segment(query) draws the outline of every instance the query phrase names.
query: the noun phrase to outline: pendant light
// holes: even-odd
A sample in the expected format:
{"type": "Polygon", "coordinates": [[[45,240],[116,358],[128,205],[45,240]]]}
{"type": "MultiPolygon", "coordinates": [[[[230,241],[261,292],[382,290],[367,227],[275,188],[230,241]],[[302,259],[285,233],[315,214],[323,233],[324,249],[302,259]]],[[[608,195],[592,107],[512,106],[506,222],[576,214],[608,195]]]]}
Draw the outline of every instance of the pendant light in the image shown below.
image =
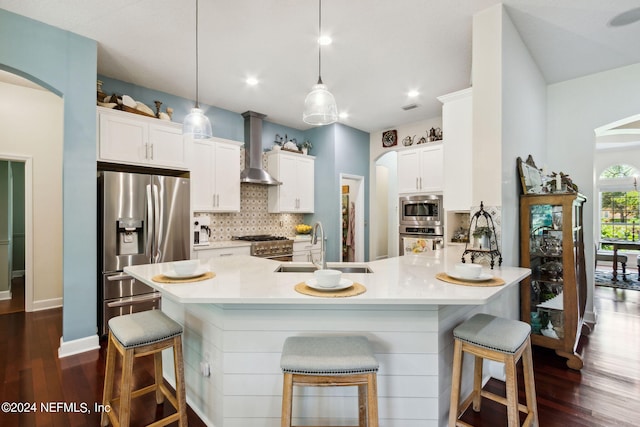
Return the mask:
{"type": "Polygon", "coordinates": [[[210,121],[199,107],[198,88],[199,79],[198,48],[198,0],[196,0],[195,44],[196,52],[196,101],[195,106],[185,118],[183,124],[183,135],[191,135],[193,139],[206,139],[212,137],[212,127],[210,121]]]}
{"type": "MultiPolygon", "coordinates": [[[[303,121],[308,124],[320,126],[330,124],[336,122],[338,118],[338,111],[335,98],[323,83],[321,76],[321,46],[318,42],[318,73],[319,75],[317,84],[313,86],[311,92],[305,97],[303,116],[303,121]]],[[[319,0],[319,38],[321,35],[322,0],[319,0]]]]}

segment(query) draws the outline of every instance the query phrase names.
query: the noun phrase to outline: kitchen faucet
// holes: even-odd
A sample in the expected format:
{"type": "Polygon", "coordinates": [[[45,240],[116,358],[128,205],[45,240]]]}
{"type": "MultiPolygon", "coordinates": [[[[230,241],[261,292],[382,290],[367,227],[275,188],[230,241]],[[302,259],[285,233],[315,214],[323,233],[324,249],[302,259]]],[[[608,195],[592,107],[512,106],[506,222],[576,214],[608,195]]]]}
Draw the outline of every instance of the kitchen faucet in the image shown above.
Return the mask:
{"type": "Polygon", "coordinates": [[[327,269],[326,257],[325,246],[325,237],[323,227],[319,221],[314,224],[312,232],[312,237],[311,244],[314,245],[317,243],[318,238],[317,233],[318,229],[320,230],[321,248],[321,260],[318,264],[314,260],[312,255],[311,261],[316,268],[321,269],[327,269]]]}

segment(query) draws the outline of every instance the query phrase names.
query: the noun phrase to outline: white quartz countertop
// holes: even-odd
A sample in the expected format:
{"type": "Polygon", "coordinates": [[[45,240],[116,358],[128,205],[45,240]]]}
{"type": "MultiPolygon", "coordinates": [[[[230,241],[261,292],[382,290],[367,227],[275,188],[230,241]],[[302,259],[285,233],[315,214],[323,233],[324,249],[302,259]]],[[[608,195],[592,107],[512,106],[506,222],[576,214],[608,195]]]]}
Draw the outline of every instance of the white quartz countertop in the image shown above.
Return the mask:
{"type": "Polygon", "coordinates": [[[417,305],[477,305],[486,303],[505,289],[516,284],[531,273],[529,269],[514,267],[497,267],[492,270],[483,266],[483,273],[489,273],[505,280],[505,285],[493,287],[480,287],[451,284],[437,279],[435,275],[440,272],[451,271],[454,264],[460,261],[459,252],[450,251],[450,256],[445,249],[428,254],[410,255],[364,263],[328,263],[329,269],[333,265],[367,265],[374,273],[344,273],[343,277],[362,284],[366,287],[366,293],[350,297],[317,297],[300,294],[293,289],[296,284],[312,278],[314,273],[274,272],[281,264],[296,265],[310,265],[310,263],[284,263],[267,259],[240,255],[228,257],[213,258],[202,264],[216,274],[214,278],[197,282],[169,284],[153,282],[152,277],[172,270],[171,263],[152,264],[126,267],[123,271],[162,292],[163,296],[182,303],[247,304],[293,304],[316,305],[330,304],[417,305]]]}
{"type": "Polygon", "coordinates": [[[211,241],[206,244],[199,244],[193,246],[194,251],[206,250],[217,249],[229,248],[240,247],[249,247],[251,244],[251,242],[238,240],[226,240],[222,241],[211,241]]]}

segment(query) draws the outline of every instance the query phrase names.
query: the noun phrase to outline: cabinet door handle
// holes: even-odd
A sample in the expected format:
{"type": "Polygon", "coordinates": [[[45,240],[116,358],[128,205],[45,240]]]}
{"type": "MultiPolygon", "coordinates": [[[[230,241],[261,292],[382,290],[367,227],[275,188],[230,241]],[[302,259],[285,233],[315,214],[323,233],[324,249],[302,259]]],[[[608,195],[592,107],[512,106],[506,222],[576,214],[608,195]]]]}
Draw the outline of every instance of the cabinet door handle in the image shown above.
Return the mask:
{"type": "Polygon", "coordinates": [[[419,179],[420,178],[416,177],[416,189],[419,189],[419,179]]]}
{"type": "Polygon", "coordinates": [[[150,144],[146,143],[144,145],[145,152],[144,159],[149,159],[149,145],[150,144]]]}
{"type": "Polygon", "coordinates": [[[216,207],[220,207],[219,198],[220,200],[220,196],[218,193],[216,196],[216,207]]]}
{"type": "Polygon", "coordinates": [[[212,203],[213,207],[216,207],[216,195],[214,192],[212,195],[212,203]]]}
{"type": "Polygon", "coordinates": [[[149,144],[150,146],[150,151],[151,155],[150,156],[150,160],[153,160],[154,156],[154,149],[153,144],[149,144]]]}
{"type": "Polygon", "coordinates": [[[424,188],[422,186],[422,177],[420,177],[420,189],[424,188]]]}

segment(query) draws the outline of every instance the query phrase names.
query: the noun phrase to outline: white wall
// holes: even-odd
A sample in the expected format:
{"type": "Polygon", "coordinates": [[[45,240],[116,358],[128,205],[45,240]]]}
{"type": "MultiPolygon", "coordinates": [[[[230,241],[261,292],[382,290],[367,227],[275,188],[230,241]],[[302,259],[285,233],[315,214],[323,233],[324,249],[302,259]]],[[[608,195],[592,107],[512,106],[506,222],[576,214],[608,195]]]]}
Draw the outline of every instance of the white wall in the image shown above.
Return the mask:
{"type": "MultiPolygon", "coordinates": [[[[547,146],[549,165],[553,171],[559,169],[569,174],[588,200],[585,210],[585,248],[593,248],[597,205],[597,195],[595,188],[594,158],[595,154],[595,136],[594,129],[604,125],[640,113],[640,64],[636,64],[548,86],[547,146]]],[[[592,270],[587,268],[589,289],[586,318],[593,321],[593,282],[592,270]]],[[[586,250],[586,266],[594,265],[593,252],[586,250]]]]}
{"type": "MultiPolygon", "coordinates": [[[[32,89],[0,82],[0,127],[2,134],[0,141],[0,159],[11,155],[22,156],[31,156],[33,160],[33,178],[32,182],[33,202],[33,298],[36,308],[46,308],[52,305],[60,305],[62,298],[62,160],[63,134],[63,102],[61,98],[47,91],[32,89]]],[[[88,230],[88,236],[94,236],[94,230],[88,230]]],[[[87,144],[95,144],[95,140],[88,140],[87,144]]]]}
{"type": "Polygon", "coordinates": [[[519,265],[519,203],[520,187],[516,164],[517,157],[526,158],[530,153],[539,164],[545,163],[546,93],[546,82],[507,13],[500,4],[474,15],[473,27],[473,146],[474,157],[473,174],[473,192],[475,199],[489,206],[502,206],[502,241],[500,246],[504,265],[519,265]]]}

